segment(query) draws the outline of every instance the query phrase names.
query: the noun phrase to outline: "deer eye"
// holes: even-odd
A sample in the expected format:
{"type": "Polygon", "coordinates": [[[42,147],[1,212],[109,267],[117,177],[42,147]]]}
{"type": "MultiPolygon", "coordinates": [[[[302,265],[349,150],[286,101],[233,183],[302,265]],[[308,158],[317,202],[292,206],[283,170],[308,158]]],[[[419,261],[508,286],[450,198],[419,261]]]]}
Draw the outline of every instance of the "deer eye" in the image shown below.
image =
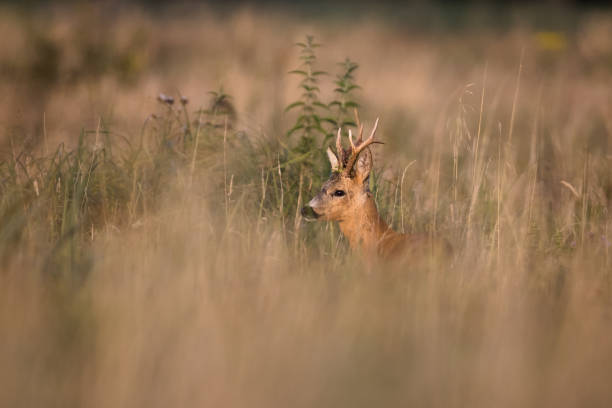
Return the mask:
{"type": "Polygon", "coordinates": [[[333,194],[336,197],[341,197],[345,195],[345,191],[341,190],[335,190],[333,194]]]}

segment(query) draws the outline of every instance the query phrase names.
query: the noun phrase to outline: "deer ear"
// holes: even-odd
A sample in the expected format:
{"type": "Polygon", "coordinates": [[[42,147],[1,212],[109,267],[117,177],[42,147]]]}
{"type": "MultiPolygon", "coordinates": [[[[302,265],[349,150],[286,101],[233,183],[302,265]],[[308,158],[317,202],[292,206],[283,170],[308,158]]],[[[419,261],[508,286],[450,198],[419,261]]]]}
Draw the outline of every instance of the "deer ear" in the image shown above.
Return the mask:
{"type": "Polygon", "coordinates": [[[370,150],[371,149],[367,148],[362,151],[355,165],[355,179],[360,183],[362,183],[368,179],[371,170],[373,165],[372,155],[370,150]]]}
{"type": "Polygon", "coordinates": [[[332,172],[336,172],[340,169],[339,165],[339,161],[337,157],[330,147],[328,147],[326,151],[329,160],[331,165],[332,172]]]}

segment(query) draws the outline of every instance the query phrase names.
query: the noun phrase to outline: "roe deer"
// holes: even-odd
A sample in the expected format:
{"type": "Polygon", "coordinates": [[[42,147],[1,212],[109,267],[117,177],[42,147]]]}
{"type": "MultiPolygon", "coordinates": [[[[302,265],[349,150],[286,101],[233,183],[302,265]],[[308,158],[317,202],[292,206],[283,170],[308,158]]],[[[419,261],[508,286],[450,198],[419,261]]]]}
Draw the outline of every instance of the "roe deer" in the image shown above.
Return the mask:
{"type": "Polygon", "coordinates": [[[336,144],[337,155],[328,146],[327,155],[331,164],[332,172],[330,177],[322,186],[321,190],[302,210],[302,215],[307,219],[318,219],[338,222],[341,230],[353,250],[360,249],[367,256],[378,256],[384,259],[405,253],[414,255],[427,253],[433,249],[448,250],[448,243],[432,242],[427,235],[411,235],[398,233],[389,227],[379,215],[373,195],[369,189],[369,177],[373,164],[372,156],[369,146],[375,143],[382,143],[373,139],[379,122],[377,118],[368,140],[363,140],[363,127],[360,126],[359,137],[355,144],[349,129],[350,150],[344,150],[341,143],[341,129],[338,129],[336,144]]]}

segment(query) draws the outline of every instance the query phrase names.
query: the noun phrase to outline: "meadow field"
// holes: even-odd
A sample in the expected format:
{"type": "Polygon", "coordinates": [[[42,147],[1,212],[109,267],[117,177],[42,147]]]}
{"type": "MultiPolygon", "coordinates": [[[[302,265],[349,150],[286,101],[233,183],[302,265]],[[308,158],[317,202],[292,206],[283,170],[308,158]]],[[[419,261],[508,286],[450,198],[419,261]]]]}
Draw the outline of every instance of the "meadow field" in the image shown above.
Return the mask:
{"type": "Polygon", "coordinates": [[[145,8],[114,5],[44,6],[32,10],[4,5],[0,14],[0,58],[0,407],[13,407],[609,407],[612,400],[612,10],[567,7],[435,6],[418,3],[403,8],[342,4],[292,9],[268,3],[261,6],[145,8]],[[450,260],[370,262],[349,247],[334,223],[308,223],[298,210],[315,195],[331,171],[324,152],[338,127],[355,130],[355,109],[367,129],[381,117],[370,185],[382,215],[397,231],[446,239],[454,249],[450,260]]]}

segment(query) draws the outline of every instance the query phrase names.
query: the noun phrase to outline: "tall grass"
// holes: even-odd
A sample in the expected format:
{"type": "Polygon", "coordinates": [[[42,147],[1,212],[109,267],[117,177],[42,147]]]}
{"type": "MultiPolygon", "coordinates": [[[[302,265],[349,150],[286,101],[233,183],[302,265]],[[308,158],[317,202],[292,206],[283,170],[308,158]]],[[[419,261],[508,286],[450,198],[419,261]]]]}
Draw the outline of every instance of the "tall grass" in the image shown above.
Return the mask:
{"type": "MultiPolygon", "coordinates": [[[[463,59],[456,66],[470,67],[469,80],[448,67],[444,52],[410,49],[427,64],[406,68],[415,79],[405,88],[400,75],[394,76],[395,93],[376,71],[401,72],[405,44],[396,32],[375,25],[328,36],[319,49],[307,41],[284,73],[297,66],[299,54],[325,67],[337,63],[339,46],[348,58],[333,75],[316,74],[320,68],[298,67],[298,91],[287,91],[292,99],[274,105],[273,125],[258,127],[268,119],[249,118],[241,93],[232,94],[230,83],[201,101],[162,93],[129,133],[104,116],[74,141],[57,145],[46,139],[46,129],[26,140],[7,130],[0,166],[0,406],[408,406],[608,406],[612,398],[608,383],[612,377],[610,227],[611,192],[609,113],[600,104],[608,95],[591,87],[609,80],[612,70],[605,63],[605,49],[578,56],[546,48],[521,51],[518,28],[500,41],[516,58],[508,58],[485,46],[487,61],[463,59]],[[455,247],[450,265],[414,263],[410,258],[391,264],[370,264],[349,250],[335,225],[303,223],[297,210],[316,192],[327,173],[324,150],[335,126],[354,127],[352,109],[359,100],[365,124],[381,114],[383,147],[376,147],[372,187],[381,213],[396,229],[444,236],[455,247]],[[375,48],[382,37],[395,42],[400,57],[361,59],[352,37],[362,38],[362,48],[375,48]],[[418,100],[422,105],[397,111],[408,100],[418,100]]],[[[251,21],[276,23],[273,17],[248,14],[234,17],[246,29],[251,21]]],[[[452,53],[454,42],[448,38],[437,45],[452,53]]],[[[477,48],[482,40],[465,35],[462,39],[477,48]]],[[[602,22],[586,20],[582,34],[602,22]]]]}

